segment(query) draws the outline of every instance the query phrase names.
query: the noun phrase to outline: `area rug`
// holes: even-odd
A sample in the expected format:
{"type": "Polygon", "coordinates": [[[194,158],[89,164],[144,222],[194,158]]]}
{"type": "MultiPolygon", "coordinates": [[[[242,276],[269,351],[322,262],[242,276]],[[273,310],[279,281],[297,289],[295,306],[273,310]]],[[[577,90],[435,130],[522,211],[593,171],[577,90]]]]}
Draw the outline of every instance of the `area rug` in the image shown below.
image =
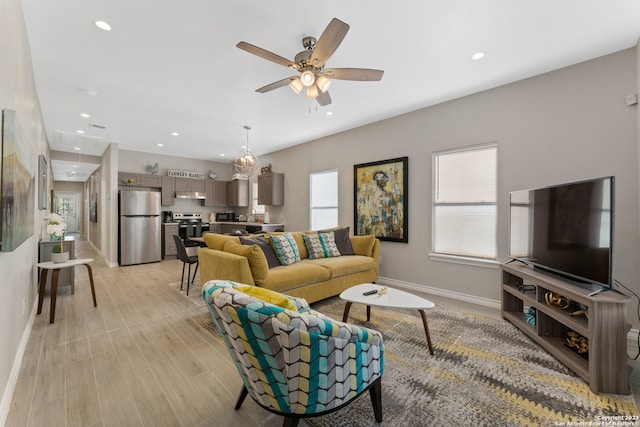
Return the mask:
{"type": "MultiPolygon", "coordinates": [[[[376,425],[368,392],[364,393],[354,402],[342,409],[326,416],[306,419],[306,423],[313,426],[460,426],[536,426],[581,425],[604,425],[605,420],[638,420],[639,412],[632,395],[593,394],[588,385],[508,322],[480,317],[439,306],[426,311],[435,354],[429,354],[422,322],[417,311],[386,309],[372,307],[371,322],[366,322],[365,306],[353,304],[348,322],[378,330],[383,334],[385,349],[385,370],[382,383],[383,423],[376,425]]],[[[344,302],[335,297],[312,305],[313,308],[335,319],[342,319],[344,302]]],[[[196,322],[216,335],[207,313],[196,322]]]]}

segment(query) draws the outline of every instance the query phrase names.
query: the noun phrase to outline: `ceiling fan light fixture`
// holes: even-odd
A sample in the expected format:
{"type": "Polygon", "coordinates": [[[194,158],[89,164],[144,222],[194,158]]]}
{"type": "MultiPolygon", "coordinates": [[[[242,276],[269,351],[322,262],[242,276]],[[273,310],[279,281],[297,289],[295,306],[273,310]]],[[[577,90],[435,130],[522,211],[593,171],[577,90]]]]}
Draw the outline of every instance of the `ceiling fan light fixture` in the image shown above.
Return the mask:
{"type": "Polygon", "coordinates": [[[289,84],[289,85],[293,91],[297,94],[299,94],[303,88],[304,86],[300,78],[298,77],[293,78],[289,84]]]}
{"type": "Polygon", "coordinates": [[[307,87],[307,89],[306,96],[310,98],[315,98],[319,96],[319,93],[317,85],[313,85],[309,87],[307,87]]]}
{"type": "Polygon", "coordinates": [[[300,78],[302,83],[305,87],[310,87],[314,84],[315,80],[315,76],[313,72],[309,70],[304,70],[301,74],[300,78]]]}
{"type": "Polygon", "coordinates": [[[316,79],[316,84],[319,90],[324,93],[328,90],[331,84],[331,80],[326,77],[323,74],[316,79]]]}

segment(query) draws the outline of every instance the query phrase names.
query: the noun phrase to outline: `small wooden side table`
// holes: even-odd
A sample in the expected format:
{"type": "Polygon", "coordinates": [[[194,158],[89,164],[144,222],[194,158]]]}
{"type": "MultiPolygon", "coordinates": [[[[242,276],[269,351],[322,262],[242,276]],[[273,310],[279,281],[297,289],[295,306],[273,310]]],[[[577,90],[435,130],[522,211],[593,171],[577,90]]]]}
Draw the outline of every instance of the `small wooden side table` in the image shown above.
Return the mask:
{"type": "Polygon", "coordinates": [[[38,267],[42,269],[41,273],[39,289],[39,294],[37,314],[41,314],[43,304],[48,272],[49,270],[53,270],[51,280],[51,286],[50,317],[50,323],[54,323],[58,281],[59,273],[61,269],[69,267],[74,267],[78,265],[85,265],[87,269],[90,281],[94,307],[97,307],[96,297],[92,271],[91,266],[88,264],[94,260],[86,258],[87,259],[73,259],[63,263],[43,262],[37,264],[38,267]]]}

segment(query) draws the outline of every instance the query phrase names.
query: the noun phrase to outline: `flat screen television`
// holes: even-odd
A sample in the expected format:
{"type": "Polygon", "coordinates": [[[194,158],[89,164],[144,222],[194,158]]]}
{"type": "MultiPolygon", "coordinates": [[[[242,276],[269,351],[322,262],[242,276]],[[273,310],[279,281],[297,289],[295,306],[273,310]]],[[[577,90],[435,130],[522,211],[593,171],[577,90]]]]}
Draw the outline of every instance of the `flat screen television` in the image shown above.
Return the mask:
{"type": "Polygon", "coordinates": [[[610,176],[596,179],[510,193],[510,237],[509,254],[511,258],[544,270],[567,277],[592,289],[611,288],[613,283],[613,265],[612,260],[614,213],[614,177],[610,176]]]}

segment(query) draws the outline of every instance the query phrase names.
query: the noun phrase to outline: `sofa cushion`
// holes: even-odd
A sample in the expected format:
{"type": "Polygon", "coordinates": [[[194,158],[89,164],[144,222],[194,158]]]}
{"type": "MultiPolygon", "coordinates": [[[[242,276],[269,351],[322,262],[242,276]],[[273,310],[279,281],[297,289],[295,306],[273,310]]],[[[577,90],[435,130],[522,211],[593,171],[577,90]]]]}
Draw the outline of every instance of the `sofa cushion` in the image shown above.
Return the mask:
{"type": "Polygon", "coordinates": [[[353,249],[354,253],[359,255],[370,256],[372,255],[372,252],[376,239],[374,235],[365,235],[363,236],[351,236],[350,239],[353,249]]]}
{"type": "Polygon", "coordinates": [[[266,258],[269,268],[272,268],[276,266],[281,265],[273,249],[270,244],[265,238],[261,236],[252,238],[247,238],[240,236],[239,239],[241,244],[246,245],[251,245],[255,244],[262,250],[266,258]]]}
{"type": "Polygon", "coordinates": [[[369,257],[358,255],[354,255],[352,256],[326,258],[311,260],[304,260],[301,264],[310,263],[317,266],[321,266],[329,270],[331,278],[340,277],[356,273],[373,269],[375,266],[375,260],[369,257]]]}
{"type": "Polygon", "coordinates": [[[274,250],[281,264],[287,266],[300,261],[300,256],[297,243],[289,232],[281,235],[271,235],[270,240],[274,250]]]}
{"type": "Polygon", "coordinates": [[[255,284],[260,285],[262,284],[269,273],[269,269],[266,258],[262,250],[256,245],[242,245],[232,240],[226,240],[223,251],[246,257],[248,261],[252,276],[255,284]]]}
{"type": "Polygon", "coordinates": [[[354,255],[354,253],[350,239],[350,227],[340,227],[342,228],[333,229],[334,237],[337,247],[341,255],[354,255]]]}
{"type": "Polygon", "coordinates": [[[210,249],[219,250],[224,250],[224,243],[230,240],[239,243],[239,240],[237,236],[230,236],[221,234],[213,233],[205,233],[203,237],[205,242],[210,249]]]}
{"type": "Polygon", "coordinates": [[[336,257],[341,255],[336,245],[333,232],[323,233],[303,234],[303,237],[305,245],[309,254],[309,259],[314,259],[332,257],[336,257]]]}
{"type": "Polygon", "coordinates": [[[330,279],[330,270],[320,265],[314,265],[309,259],[302,262],[298,262],[292,265],[275,267],[269,270],[269,275],[262,286],[278,292],[282,292],[287,293],[286,290],[302,287],[306,285],[322,282],[330,279]]]}
{"type": "Polygon", "coordinates": [[[255,286],[238,284],[235,289],[240,291],[262,301],[269,303],[273,305],[293,311],[298,312],[297,308],[293,301],[286,295],[268,289],[255,286]]]}

